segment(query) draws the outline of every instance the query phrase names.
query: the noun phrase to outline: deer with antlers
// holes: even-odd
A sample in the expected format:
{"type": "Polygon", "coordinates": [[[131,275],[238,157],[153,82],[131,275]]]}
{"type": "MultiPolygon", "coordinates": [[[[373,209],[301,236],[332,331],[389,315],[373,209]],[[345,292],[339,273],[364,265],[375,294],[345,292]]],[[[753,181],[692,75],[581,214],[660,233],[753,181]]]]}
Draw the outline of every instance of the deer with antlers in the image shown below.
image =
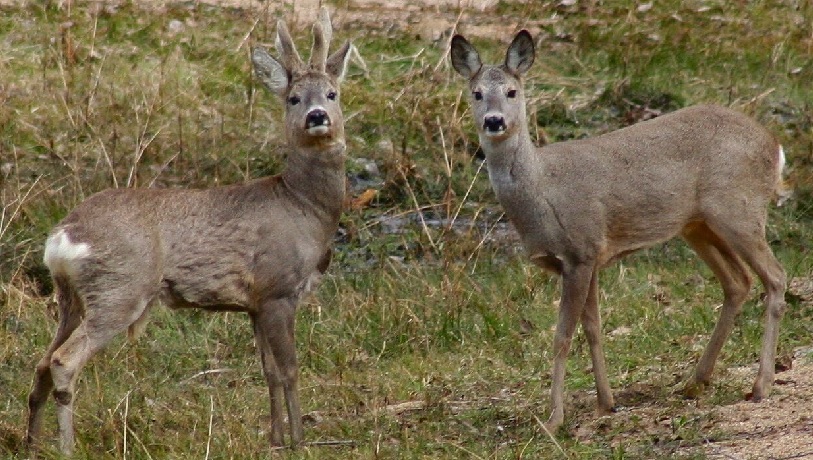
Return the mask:
{"type": "Polygon", "coordinates": [[[614,406],[601,343],[601,325],[598,304],[598,270],[626,254],[681,236],[710,268],[722,285],[724,296],[720,317],[685,393],[694,397],[709,383],[716,360],[753,285],[748,267],[759,277],[766,290],[765,330],[757,375],[751,394],[755,402],[768,396],[772,385],[779,326],[784,309],[785,273],[765,239],[767,207],[782,191],[783,151],[772,134],[751,119],[733,110],[716,106],[693,106],[601,136],[537,147],[532,144],[527,123],[522,78],[534,62],[535,48],[530,34],[523,30],[514,37],[501,66],[483,65],[476,49],[460,34],[451,39],[451,61],[455,70],[468,80],[472,110],[493,190],[521,237],[532,263],[562,276],[562,295],[553,345],[551,414],[545,428],[556,429],[563,423],[565,363],[577,324],[581,322],[590,350],[600,413],[611,412],[614,406]]]}
{"type": "Polygon", "coordinates": [[[70,455],[74,446],[73,414],[76,381],[83,366],[115,336],[126,330],[133,334],[145,322],[151,306],[158,300],[170,307],[245,312],[250,316],[271,402],[270,443],[274,446],[284,445],[283,402],[287,407],[291,446],[303,440],[301,409],[297,389],[298,373],[294,334],[295,308],[304,295],[312,290],[330,262],[332,243],[341,214],[345,189],[345,142],[343,117],[339,102],[339,84],[344,76],[351,47],[349,41],[328,57],[332,28],[325,8],[313,28],[313,45],[309,63],[303,62],[283,21],[278,22],[276,44],[280,59],[275,59],[259,46],[252,51],[253,68],[259,80],[285,103],[285,134],[289,148],[286,168],[280,175],[258,179],[245,184],[203,189],[114,189],[101,192],[85,200],[54,228],[47,240],[43,258],[54,279],[60,320],[53,342],[37,365],[33,388],[29,396],[28,443],[33,449],[40,435],[43,406],[51,391],[55,400],[61,450],[70,455]]]}

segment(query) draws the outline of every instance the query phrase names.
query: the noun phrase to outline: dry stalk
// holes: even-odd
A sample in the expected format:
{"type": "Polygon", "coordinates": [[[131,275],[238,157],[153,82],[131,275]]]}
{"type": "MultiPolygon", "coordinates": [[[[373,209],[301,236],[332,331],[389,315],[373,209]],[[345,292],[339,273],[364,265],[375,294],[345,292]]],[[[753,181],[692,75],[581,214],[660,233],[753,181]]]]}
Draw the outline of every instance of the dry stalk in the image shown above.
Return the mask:
{"type": "Polygon", "coordinates": [[[479,165],[474,177],[472,179],[462,199],[451,220],[450,225],[451,226],[457,218],[463,207],[482,169],[485,164],[485,160],[479,165]]]}
{"type": "Polygon", "coordinates": [[[212,395],[210,395],[210,410],[208,428],[207,440],[206,449],[205,460],[208,460],[210,455],[210,448],[211,444],[213,427],[214,407],[214,400],[212,395]]]}
{"type": "Polygon", "coordinates": [[[0,239],[1,241],[11,224],[20,212],[23,205],[30,196],[32,191],[38,184],[42,178],[40,174],[19,199],[12,200],[11,203],[4,205],[0,211],[0,239]],[[8,218],[6,218],[8,210],[16,201],[16,205],[8,218]]]}
{"type": "MultiPolygon", "coordinates": [[[[352,440],[329,440],[325,441],[315,441],[305,442],[301,444],[309,447],[339,447],[348,446],[352,447],[356,446],[356,441],[352,440]]],[[[274,452],[282,451],[291,449],[291,446],[278,446],[270,448],[273,453],[274,452]]]]}
{"type": "Polygon", "coordinates": [[[325,446],[355,446],[357,441],[351,440],[329,440],[327,441],[314,441],[305,443],[305,445],[310,446],[316,447],[325,446]]]}
{"type": "MultiPolygon", "coordinates": [[[[479,254],[480,250],[485,243],[488,238],[496,227],[500,220],[504,217],[505,213],[503,211],[495,221],[493,225],[488,229],[486,233],[481,239],[478,244],[472,252],[467,259],[467,263],[471,261],[472,258],[479,254]]],[[[474,274],[477,265],[476,262],[472,268],[471,274],[474,274]]]]}
{"type": "MultiPolygon", "coordinates": [[[[238,45],[235,50],[235,53],[240,51],[244,45],[249,39],[252,33],[255,29],[260,19],[259,15],[255,20],[238,45]]],[[[264,9],[267,10],[271,3],[266,3],[264,9]]]]}
{"type": "Polygon", "coordinates": [[[448,68],[448,58],[450,51],[451,45],[451,40],[457,30],[458,25],[464,12],[465,12],[465,8],[461,8],[461,9],[451,29],[454,33],[450,33],[448,37],[443,46],[444,52],[439,59],[433,70],[436,72],[445,64],[445,67],[448,68]]]}
{"type": "Polygon", "coordinates": [[[128,427],[127,430],[132,436],[136,441],[138,444],[142,449],[144,453],[149,460],[154,460],[152,456],[150,454],[148,449],[147,448],[138,436],[132,429],[128,427]]]}
{"type": "MultiPolygon", "coordinates": [[[[436,121],[441,142],[441,145],[444,158],[444,170],[447,180],[447,188],[444,199],[444,205],[446,209],[446,216],[450,215],[451,201],[451,195],[453,191],[452,182],[452,163],[450,158],[448,152],[442,126],[439,117],[436,115],[436,121]]],[[[451,229],[454,222],[450,220],[446,230],[451,229]]]]}
{"type": "Polygon", "coordinates": [[[123,450],[122,455],[125,460],[127,458],[128,432],[129,428],[128,425],[129,403],[129,397],[132,390],[131,390],[126,393],[124,401],[125,405],[123,417],[123,450]]]}
{"type": "Polygon", "coordinates": [[[453,442],[451,442],[451,446],[452,445],[465,453],[473,458],[476,458],[482,460],[486,460],[482,457],[478,455],[470,450],[457,443],[453,442]]]}
{"type": "Polygon", "coordinates": [[[365,78],[370,78],[369,71],[367,65],[365,61],[360,54],[357,47],[351,44],[351,51],[350,49],[351,56],[351,60],[362,69],[364,74],[365,78]]]}
{"type": "MultiPolygon", "coordinates": [[[[106,54],[102,56],[102,60],[99,65],[94,83],[86,100],[84,117],[87,125],[90,112],[99,84],[101,71],[104,65],[106,54]]],[[[90,47],[89,56],[93,58],[95,51],[95,46],[98,23],[98,14],[94,12],[94,21],[90,47]]]]}
{"type": "MultiPolygon", "coordinates": [[[[389,209],[380,215],[381,218],[395,218],[421,212],[425,210],[433,209],[442,206],[442,204],[426,204],[428,205],[423,205],[418,208],[408,210],[399,212],[388,216],[389,209]]],[[[375,219],[365,224],[358,229],[361,230],[367,230],[377,225],[381,225],[381,219],[375,219]]],[[[396,209],[395,207],[390,209],[396,209]]]]}
{"type": "Polygon", "coordinates": [[[106,162],[110,170],[110,172],[113,182],[115,188],[119,188],[118,180],[117,179],[115,169],[113,165],[104,143],[100,137],[97,137],[103,154],[106,162]]]}
{"type": "Polygon", "coordinates": [[[221,368],[219,369],[211,369],[199,372],[179,382],[179,384],[185,384],[199,377],[204,376],[216,374],[221,374],[231,372],[234,370],[230,368],[221,368]]]}
{"type": "Polygon", "coordinates": [[[434,251],[438,254],[439,250],[424,219],[423,213],[412,188],[407,177],[404,173],[402,168],[398,167],[398,171],[404,181],[404,184],[412,200],[414,207],[414,212],[417,212],[423,231],[427,237],[434,251]]]}
{"type": "MultiPolygon", "coordinates": [[[[160,104],[161,90],[163,81],[158,83],[158,88],[149,104],[145,93],[142,93],[143,104],[146,109],[146,118],[143,122],[142,127],[136,138],[136,143],[133,161],[131,166],[126,184],[126,187],[132,187],[136,185],[134,182],[138,166],[144,153],[149,146],[168,125],[167,123],[160,127],[147,139],[147,132],[156,109],[156,105],[160,104]]],[[[139,115],[139,111],[135,110],[136,125],[140,124],[139,115]]]]}
{"type": "Polygon", "coordinates": [[[531,415],[553,443],[564,458],[568,459],[569,457],[558,442],[555,436],[551,433],[540,419],[532,411],[531,415]]]}
{"type": "MultiPolygon", "coordinates": [[[[146,142],[142,140],[144,138],[140,136],[136,146],[136,151],[134,154],[134,159],[128,177],[126,184],[127,187],[131,187],[135,185],[133,181],[134,179],[136,170],[144,152],[162,131],[163,127],[157,130],[146,142]]],[[[144,130],[141,136],[145,135],[148,123],[144,125],[144,130]]]]}

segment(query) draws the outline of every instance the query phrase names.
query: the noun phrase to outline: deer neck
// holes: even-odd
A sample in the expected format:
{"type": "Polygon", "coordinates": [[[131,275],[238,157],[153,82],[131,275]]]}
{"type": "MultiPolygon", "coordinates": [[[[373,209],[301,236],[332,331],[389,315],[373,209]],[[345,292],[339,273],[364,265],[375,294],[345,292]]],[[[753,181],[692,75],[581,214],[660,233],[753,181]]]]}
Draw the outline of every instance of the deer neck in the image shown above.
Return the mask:
{"type": "Polygon", "coordinates": [[[498,196],[524,186],[529,177],[527,173],[529,166],[533,164],[533,155],[534,147],[526,124],[523,119],[518,130],[510,137],[500,140],[493,140],[485,136],[480,136],[481,145],[485,153],[490,181],[498,196]]]}
{"type": "Polygon", "coordinates": [[[562,251],[556,243],[566,238],[559,215],[548,197],[549,186],[556,184],[545,184],[544,157],[538,154],[535,146],[532,142],[527,128],[522,128],[511,137],[499,142],[492,142],[486,139],[481,141],[486,158],[491,185],[507,216],[522,238],[523,244],[534,258],[542,257],[535,262],[558,272],[560,262],[557,255],[562,251]]]}
{"type": "Polygon", "coordinates": [[[292,194],[307,207],[318,216],[331,222],[337,222],[341,213],[344,199],[345,187],[345,143],[337,142],[327,147],[299,147],[288,156],[287,165],[282,175],[283,182],[292,194]]]}

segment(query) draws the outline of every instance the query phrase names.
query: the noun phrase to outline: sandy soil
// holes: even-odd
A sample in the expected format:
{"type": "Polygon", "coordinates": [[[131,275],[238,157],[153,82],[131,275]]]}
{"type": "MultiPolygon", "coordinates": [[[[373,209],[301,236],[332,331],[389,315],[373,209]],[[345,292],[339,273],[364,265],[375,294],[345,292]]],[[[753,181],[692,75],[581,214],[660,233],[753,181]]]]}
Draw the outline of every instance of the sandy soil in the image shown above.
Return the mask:
{"type": "MultiPolygon", "coordinates": [[[[689,411],[669,411],[660,400],[639,401],[626,408],[622,407],[618,413],[590,419],[577,428],[573,435],[582,442],[591,443],[595,433],[612,433],[613,444],[634,445],[640,443],[642,438],[649,439],[654,443],[667,442],[661,447],[666,451],[689,457],[700,453],[713,460],[767,460],[813,459],[813,357],[813,346],[796,350],[791,369],[777,373],[772,396],[759,403],[744,400],[728,405],[705,404],[703,400],[685,402],[689,411]],[[690,418],[700,417],[703,432],[707,439],[701,444],[694,442],[676,449],[674,444],[681,443],[675,433],[675,424],[682,420],[678,412],[691,413],[690,418]]],[[[726,369],[718,373],[747,387],[756,375],[757,365],[749,367],[726,369]]],[[[643,385],[616,391],[617,402],[657,393],[655,389],[643,385]]],[[[590,408],[595,398],[593,394],[583,404],[590,408]]]]}
{"type": "MultiPolygon", "coordinates": [[[[811,351],[809,348],[798,352],[806,356],[799,356],[794,362],[794,366],[791,370],[778,374],[774,394],[770,399],[759,404],[755,404],[745,401],[716,409],[715,416],[720,422],[715,428],[722,430],[730,437],[724,441],[710,443],[702,447],[709,458],[722,460],[737,459],[790,459],[813,458],[813,405],[810,400],[813,395],[813,364],[808,357],[811,351]]],[[[748,371],[748,376],[754,374],[748,371]]]]}

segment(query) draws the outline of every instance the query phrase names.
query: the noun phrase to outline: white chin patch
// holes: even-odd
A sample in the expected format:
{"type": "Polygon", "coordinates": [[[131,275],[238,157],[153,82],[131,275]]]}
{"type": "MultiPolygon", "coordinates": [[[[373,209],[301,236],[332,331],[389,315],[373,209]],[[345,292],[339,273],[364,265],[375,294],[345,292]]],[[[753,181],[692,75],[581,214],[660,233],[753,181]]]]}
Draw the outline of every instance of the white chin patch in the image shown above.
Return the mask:
{"type": "Polygon", "coordinates": [[[496,131],[488,130],[484,130],[485,135],[488,137],[496,137],[494,138],[502,137],[505,135],[506,131],[503,127],[502,129],[496,131]]]}
{"type": "Polygon", "coordinates": [[[321,125],[317,126],[314,126],[306,129],[307,133],[311,135],[324,135],[328,134],[329,130],[329,126],[325,125],[321,125]]]}

